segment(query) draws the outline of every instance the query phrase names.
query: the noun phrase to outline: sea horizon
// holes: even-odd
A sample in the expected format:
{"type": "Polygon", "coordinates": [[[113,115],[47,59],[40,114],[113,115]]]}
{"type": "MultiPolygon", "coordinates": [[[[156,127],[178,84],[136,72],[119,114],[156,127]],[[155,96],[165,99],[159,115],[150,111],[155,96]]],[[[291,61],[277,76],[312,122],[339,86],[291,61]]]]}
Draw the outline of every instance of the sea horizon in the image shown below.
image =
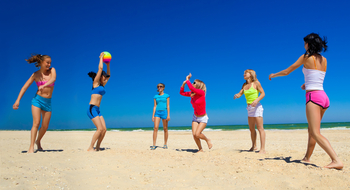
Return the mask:
{"type": "MultiPolygon", "coordinates": [[[[264,129],[267,130],[304,130],[308,128],[308,123],[286,123],[284,124],[264,124],[264,129]]],[[[248,124],[243,125],[208,125],[204,131],[228,131],[245,130],[249,130],[248,124]]],[[[350,129],[350,122],[322,122],[321,125],[321,129],[328,129],[339,130],[350,129]]],[[[125,131],[134,132],[149,131],[153,131],[153,126],[151,127],[113,127],[107,128],[107,131],[125,131]]],[[[93,127],[87,128],[72,128],[68,129],[63,127],[61,128],[49,128],[48,131],[94,131],[97,129],[93,127]]],[[[184,132],[191,131],[191,126],[169,126],[168,129],[170,131],[175,131],[184,132]]],[[[0,131],[30,131],[30,129],[13,129],[7,128],[9,129],[1,129],[0,131]]],[[[163,126],[159,126],[159,131],[163,131],[163,126]]]]}

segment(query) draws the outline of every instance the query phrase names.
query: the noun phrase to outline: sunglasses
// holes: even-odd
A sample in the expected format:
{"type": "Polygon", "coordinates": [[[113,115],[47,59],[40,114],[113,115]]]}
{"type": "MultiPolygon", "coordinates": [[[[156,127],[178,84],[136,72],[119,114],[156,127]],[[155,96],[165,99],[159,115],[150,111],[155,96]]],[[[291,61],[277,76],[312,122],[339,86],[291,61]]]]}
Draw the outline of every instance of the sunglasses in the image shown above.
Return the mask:
{"type": "Polygon", "coordinates": [[[196,82],[193,82],[193,84],[196,84],[196,82]]]}
{"type": "Polygon", "coordinates": [[[163,86],[157,86],[157,88],[163,88],[163,86]]]}

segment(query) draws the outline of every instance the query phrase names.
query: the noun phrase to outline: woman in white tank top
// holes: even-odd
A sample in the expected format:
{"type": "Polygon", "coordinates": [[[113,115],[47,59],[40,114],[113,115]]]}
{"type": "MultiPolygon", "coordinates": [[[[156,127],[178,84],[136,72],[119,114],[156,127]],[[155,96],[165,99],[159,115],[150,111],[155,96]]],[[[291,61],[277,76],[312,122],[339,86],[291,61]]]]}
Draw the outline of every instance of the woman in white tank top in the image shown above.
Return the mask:
{"type": "Polygon", "coordinates": [[[268,76],[270,80],[276,77],[289,75],[289,74],[302,65],[303,65],[303,70],[305,81],[301,88],[306,91],[306,114],[308,122],[308,133],[309,133],[307,150],[305,156],[301,161],[309,162],[314,149],[317,142],[326,152],[333,161],[324,168],[337,169],[343,169],[343,164],[334,151],[329,142],[325,137],[320,134],[320,129],[322,117],[329,106],[329,99],[323,89],[323,82],[325,77],[327,65],[327,60],[320,53],[327,50],[326,39],[322,40],[318,34],[312,33],[304,37],[304,46],[306,51],[296,62],[286,69],[268,76]]]}

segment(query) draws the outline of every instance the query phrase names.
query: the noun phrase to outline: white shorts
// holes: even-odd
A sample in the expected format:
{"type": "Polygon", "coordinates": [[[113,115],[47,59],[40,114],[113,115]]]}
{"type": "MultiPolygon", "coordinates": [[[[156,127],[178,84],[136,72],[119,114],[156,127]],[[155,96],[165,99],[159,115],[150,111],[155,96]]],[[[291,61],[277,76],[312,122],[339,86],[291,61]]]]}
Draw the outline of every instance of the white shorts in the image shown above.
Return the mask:
{"type": "Polygon", "coordinates": [[[207,123],[209,118],[208,117],[207,115],[201,117],[197,117],[194,113],[193,117],[192,122],[205,123],[207,123]]]}
{"type": "Polygon", "coordinates": [[[247,106],[248,116],[249,117],[263,117],[263,108],[261,104],[260,105],[260,101],[256,106],[257,107],[253,107],[250,105],[247,106]]]}

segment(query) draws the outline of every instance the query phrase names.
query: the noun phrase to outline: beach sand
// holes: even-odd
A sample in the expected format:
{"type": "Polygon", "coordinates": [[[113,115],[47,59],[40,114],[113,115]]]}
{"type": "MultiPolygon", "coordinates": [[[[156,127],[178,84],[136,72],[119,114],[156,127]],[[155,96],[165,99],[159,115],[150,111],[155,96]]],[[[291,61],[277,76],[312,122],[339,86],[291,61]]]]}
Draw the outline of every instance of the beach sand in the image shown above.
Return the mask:
{"type": "MultiPolygon", "coordinates": [[[[266,148],[268,152],[264,155],[247,151],[251,145],[249,131],[209,131],[203,133],[213,141],[213,149],[209,151],[206,143],[202,141],[205,153],[193,153],[197,148],[190,132],[169,132],[168,150],[159,147],[153,151],[149,148],[152,143],[152,131],[138,132],[122,132],[108,131],[102,144],[105,150],[98,152],[86,152],[94,131],[69,131],[65,132],[53,131],[48,131],[41,142],[45,151],[32,154],[23,153],[29,149],[30,131],[0,131],[1,159],[1,169],[0,188],[5,189],[318,189],[350,189],[350,130],[322,130],[321,133],[328,139],[345,166],[343,170],[325,169],[321,168],[331,162],[329,156],[317,145],[311,158],[312,164],[300,163],[305,153],[307,144],[307,130],[291,130],[287,131],[267,130],[266,148]]],[[[159,130],[157,145],[163,147],[163,132],[159,130]]]]}

